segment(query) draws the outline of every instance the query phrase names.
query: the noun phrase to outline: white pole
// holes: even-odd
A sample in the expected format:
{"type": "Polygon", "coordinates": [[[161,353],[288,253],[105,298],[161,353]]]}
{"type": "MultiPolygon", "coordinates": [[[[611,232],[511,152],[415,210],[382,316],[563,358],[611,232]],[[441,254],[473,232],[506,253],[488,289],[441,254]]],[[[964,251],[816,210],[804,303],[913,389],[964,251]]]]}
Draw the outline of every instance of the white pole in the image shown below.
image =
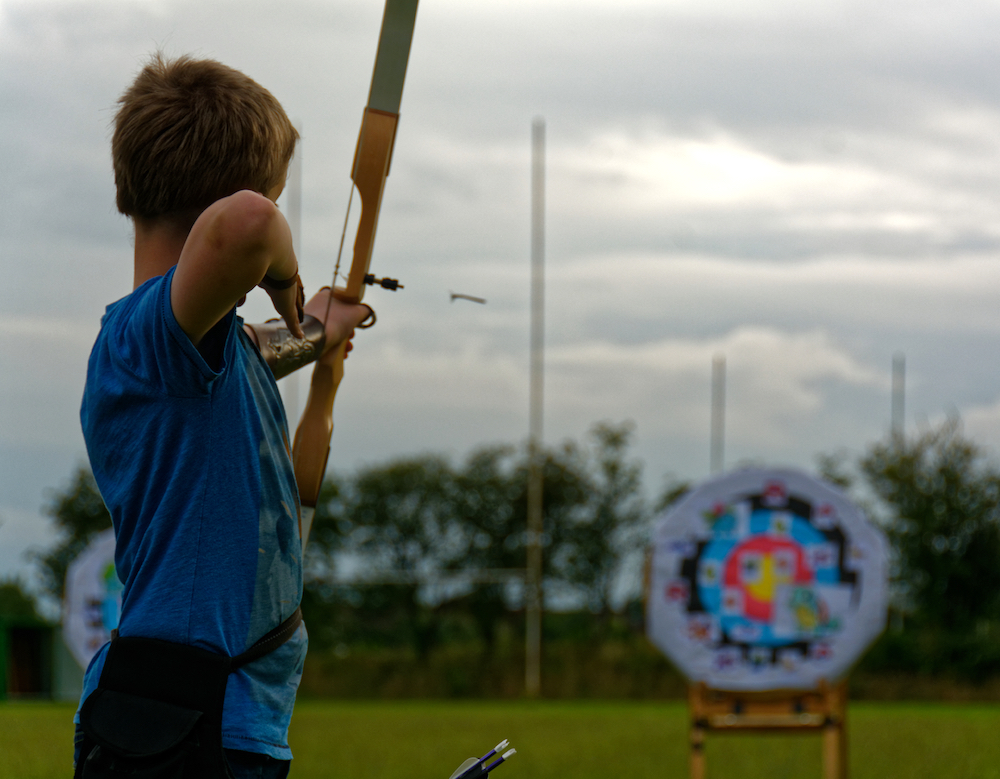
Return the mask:
{"type": "Polygon", "coordinates": [[[542,586],[542,545],[543,523],[542,509],[543,479],[542,444],[543,406],[544,336],[544,183],[545,125],[543,119],[534,119],[532,127],[532,175],[531,298],[529,436],[529,472],[527,498],[527,544],[525,605],[526,609],[526,644],[525,687],[528,698],[540,695],[541,679],[541,626],[543,599],[542,586]]]}
{"type": "Polygon", "coordinates": [[[724,466],[725,395],[726,363],[724,355],[716,355],[712,362],[712,393],[710,435],[710,473],[714,475],[723,472],[724,466]]]}
{"type": "Polygon", "coordinates": [[[894,438],[903,438],[905,430],[905,354],[898,352],[893,355],[892,368],[891,426],[891,433],[894,438]]]}

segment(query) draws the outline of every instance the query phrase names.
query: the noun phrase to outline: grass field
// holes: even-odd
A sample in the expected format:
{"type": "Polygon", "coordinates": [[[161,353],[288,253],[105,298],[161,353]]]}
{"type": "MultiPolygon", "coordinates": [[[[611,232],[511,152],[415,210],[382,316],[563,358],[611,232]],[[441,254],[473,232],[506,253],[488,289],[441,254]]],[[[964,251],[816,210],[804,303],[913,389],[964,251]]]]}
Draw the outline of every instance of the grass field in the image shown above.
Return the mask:
{"type": "MultiPolygon", "coordinates": [[[[293,779],[446,779],[464,757],[482,754],[502,738],[509,737],[519,754],[494,774],[500,779],[604,779],[663,779],[686,776],[686,710],[682,703],[574,702],[346,702],[300,701],[289,738],[295,755],[293,779]]],[[[848,711],[851,779],[1000,779],[1000,706],[857,704],[848,711]]],[[[67,779],[70,775],[73,705],[42,703],[0,703],[0,776],[4,779],[67,779]]],[[[801,779],[820,776],[819,737],[744,736],[710,736],[707,749],[709,779],[801,779]]]]}

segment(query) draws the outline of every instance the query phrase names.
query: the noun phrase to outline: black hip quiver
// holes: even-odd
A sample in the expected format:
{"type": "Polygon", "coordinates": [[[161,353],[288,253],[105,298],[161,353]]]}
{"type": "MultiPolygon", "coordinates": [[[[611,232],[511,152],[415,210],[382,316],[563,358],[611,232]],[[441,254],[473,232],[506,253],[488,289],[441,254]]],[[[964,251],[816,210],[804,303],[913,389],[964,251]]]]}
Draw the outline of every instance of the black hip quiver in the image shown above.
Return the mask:
{"type": "Polygon", "coordinates": [[[113,636],[97,689],[86,699],[79,714],[84,737],[74,775],[75,779],[224,779],[232,777],[222,749],[222,713],[229,673],[277,648],[292,636],[302,620],[299,610],[237,658],[193,647],[154,639],[113,636]]]}

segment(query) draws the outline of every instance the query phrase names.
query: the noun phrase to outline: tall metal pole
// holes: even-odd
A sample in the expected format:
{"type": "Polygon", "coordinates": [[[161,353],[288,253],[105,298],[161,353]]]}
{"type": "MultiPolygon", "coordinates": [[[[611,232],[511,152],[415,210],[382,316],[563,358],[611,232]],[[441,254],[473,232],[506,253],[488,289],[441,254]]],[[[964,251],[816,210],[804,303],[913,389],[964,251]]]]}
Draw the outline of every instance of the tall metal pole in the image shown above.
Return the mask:
{"type": "Polygon", "coordinates": [[[712,362],[712,393],[710,443],[710,473],[714,475],[723,472],[724,466],[725,395],[726,362],[724,355],[716,355],[712,362]]]}
{"type": "Polygon", "coordinates": [[[535,118],[532,127],[531,310],[530,347],[529,468],[527,496],[527,547],[525,604],[526,612],[526,643],[525,688],[528,697],[538,697],[541,687],[541,630],[543,595],[542,591],[543,477],[542,449],[544,344],[544,186],[545,123],[543,119],[535,118]]]}
{"type": "Polygon", "coordinates": [[[892,367],[891,428],[892,438],[902,438],[905,430],[905,355],[901,353],[893,354],[892,367]]]}

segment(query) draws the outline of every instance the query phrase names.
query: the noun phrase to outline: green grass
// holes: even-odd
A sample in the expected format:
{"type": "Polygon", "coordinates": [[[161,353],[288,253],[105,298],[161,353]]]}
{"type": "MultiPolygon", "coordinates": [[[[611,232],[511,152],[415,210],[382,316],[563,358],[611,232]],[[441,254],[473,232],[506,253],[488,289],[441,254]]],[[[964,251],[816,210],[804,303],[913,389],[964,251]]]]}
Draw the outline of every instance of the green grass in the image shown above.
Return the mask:
{"type": "MultiPolygon", "coordinates": [[[[292,779],[445,779],[464,757],[481,754],[502,738],[509,737],[519,754],[496,774],[498,779],[655,779],[687,776],[686,709],[682,703],[539,702],[347,702],[304,700],[297,707],[290,738],[295,755],[292,779]]],[[[1000,779],[1000,705],[856,704],[848,712],[851,779],[1000,779]]],[[[4,779],[68,779],[70,773],[73,705],[42,703],[0,703],[0,776],[4,779]]],[[[709,779],[796,779],[820,776],[820,739],[815,736],[709,736],[707,751],[709,779]]]]}
{"type": "Polygon", "coordinates": [[[75,704],[31,703],[0,703],[0,777],[12,779],[43,777],[58,777],[65,779],[72,776],[73,737],[74,727],[72,720],[75,709],[75,704]]]}

